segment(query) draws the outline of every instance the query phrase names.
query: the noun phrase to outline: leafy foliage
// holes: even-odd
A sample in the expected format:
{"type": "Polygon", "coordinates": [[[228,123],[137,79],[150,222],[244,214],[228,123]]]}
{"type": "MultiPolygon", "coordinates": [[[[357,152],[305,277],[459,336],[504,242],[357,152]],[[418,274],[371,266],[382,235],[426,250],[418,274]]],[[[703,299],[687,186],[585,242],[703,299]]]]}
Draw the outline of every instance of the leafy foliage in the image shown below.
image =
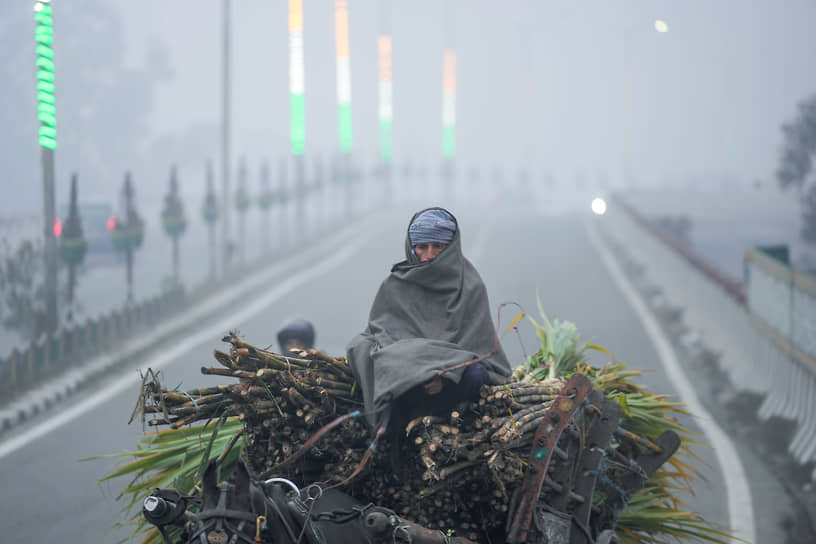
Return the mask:
{"type": "Polygon", "coordinates": [[[0,290],[3,327],[18,331],[26,340],[35,340],[45,329],[47,321],[45,304],[44,267],[44,257],[41,243],[25,240],[15,250],[11,250],[8,241],[4,243],[3,254],[0,258],[0,290]]]}
{"type": "Polygon", "coordinates": [[[806,190],[801,202],[802,208],[802,216],[803,222],[801,232],[802,237],[805,241],[816,244],[816,183],[806,190]]]}
{"type": "MultiPolygon", "coordinates": [[[[674,416],[688,413],[681,403],[672,401],[666,396],[646,392],[644,387],[631,381],[644,372],[628,369],[603,348],[589,343],[582,343],[575,323],[549,319],[538,303],[543,325],[530,318],[535,328],[542,347],[514,372],[514,378],[526,381],[564,380],[577,371],[585,375],[593,382],[592,386],[619,403],[624,414],[619,427],[632,435],[616,437],[618,450],[631,457],[635,456],[644,448],[642,441],[654,441],[663,431],[672,430],[682,437],[682,445],[676,454],[647,480],[643,489],[635,493],[619,517],[616,532],[621,544],[660,544],[670,537],[678,541],[705,541],[717,544],[724,544],[738,540],[729,529],[707,521],[697,514],[689,511],[679,497],[680,493],[693,493],[691,483],[701,476],[686,462],[690,458],[696,458],[689,446],[702,445],[697,434],[680,424],[674,416]],[[585,360],[584,353],[588,348],[607,353],[613,361],[601,368],[592,367],[585,360]]],[[[595,499],[601,502],[604,497],[603,486],[599,484],[595,499]]]]}
{"type": "MultiPolygon", "coordinates": [[[[542,325],[528,317],[535,328],[536,333],[541,345],[541,349],[530,357],[526,364],[518,367],[514,379],[524,379],[525,376],[536,381],[549,380],[574,372],[576,366],[583,358],[583,352],[587,349],[601,349],[589,343],[580,344],[580,335],[574,323],[557,319],[551,321],[543,310],[539,299],[539,310],[542,321],[542,325]]],[[[513,321],[517,322],[523,313],[513,321]]]]}
{"type": "Polygon", "coordinates": [[[174,488],[184,494],[197,493],[205,468],[211,459],[219,459],[221,480],[228,479],[244,450],[243,423],[236,418],[228,418],[202,425],[148,433],[139,443],[136,451],[89,457],[82,461],[113,457],[124,459],[115,470],[99,481],[105,481],[124,476],[131,476],[131,480],[116,499],[127,497],[127,503],[123,509],[127,522],[119,522],[116,526],[129,525],[135,526],[133,537],[143,537],[142,544],[159,544],[163,541],[157,529],[142,518],[141,511],[141,502],[154,488],[174,488]]]}
{"type": "Polygon", "coordinates": [[[777,179],[782,189],[795,188],[804,194],[801,200],[803,221],[802,230],[802,236],[805,241],[816,244],[816,186],[812,181],[813,158],[816,153],[816,94],[799,103],[796,119],[783,125],[782,129],[784,140],[776,173],[777,179]]]}

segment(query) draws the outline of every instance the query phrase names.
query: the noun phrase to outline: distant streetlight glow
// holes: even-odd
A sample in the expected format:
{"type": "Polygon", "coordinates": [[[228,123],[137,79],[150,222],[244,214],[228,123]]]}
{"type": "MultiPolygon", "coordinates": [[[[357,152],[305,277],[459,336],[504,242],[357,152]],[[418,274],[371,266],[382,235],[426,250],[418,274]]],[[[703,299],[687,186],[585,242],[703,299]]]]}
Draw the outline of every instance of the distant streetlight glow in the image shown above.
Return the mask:
{"type": "Polygon", "coordinates": [[[664,21],[659,19],[655,21],[654,26],[656,31],[660,33],[664,33],[668,32],[668,24],[664,21]]]}
{"type": "Polygon", "coordinates": [[[602,215],[605,214],[607,207],[606,203],[601,197],[596,197],[592,202],[591,207],[593,212],[598,215],[602,215]]]}

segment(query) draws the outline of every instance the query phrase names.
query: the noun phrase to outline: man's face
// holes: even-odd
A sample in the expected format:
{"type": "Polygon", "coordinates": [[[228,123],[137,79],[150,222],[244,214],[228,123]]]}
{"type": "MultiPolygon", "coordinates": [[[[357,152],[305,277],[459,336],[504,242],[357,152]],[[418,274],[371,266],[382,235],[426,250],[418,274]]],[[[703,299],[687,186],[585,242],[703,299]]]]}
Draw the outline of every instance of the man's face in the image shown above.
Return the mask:
{"type": "Polygon", "coordinates": [[[300,340],[296,339],[288,340],[284,346],[284,351],[288,351],[290,352],[295,349],[306,349],[304,345],[300,340]]]}
{"type": "Polygon", "coordinates": [[[436,242],[431,242],[429,243],[419,243],[414,246],[414,251],[420,262],[423,262],[431,260],[438,256],[447,246],[447,244],[436,242]]]}

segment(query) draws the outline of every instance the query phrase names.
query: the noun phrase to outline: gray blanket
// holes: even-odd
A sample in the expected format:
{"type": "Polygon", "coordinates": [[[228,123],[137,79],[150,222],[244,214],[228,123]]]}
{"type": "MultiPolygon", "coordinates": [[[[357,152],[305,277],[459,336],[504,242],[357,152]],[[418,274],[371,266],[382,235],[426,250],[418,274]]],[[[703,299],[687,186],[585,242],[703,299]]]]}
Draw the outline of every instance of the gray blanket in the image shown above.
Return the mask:
{"type": "MultiPolygon", "coordinates": [[[[486,289],[476,269],[462,254],[460,233],[458,227],[454,239],[440,255],[431,261],[420,263],[412,250],[407,233],[405,244],[406,259],[394,265],[388,277],[382,282],[372,305],[366,329],[347,344],[347,357],[363,395],[368,423],[373,429],[387,424],[393,400],[412,387],[432,379],[439,371],[487,354],[496,349],[496,353],[481,362],[488,369],[492,383],[502,383],[511,373],[511,367],[497,339],[486,289]]],[[[445,373],[444,378],[459,383],[464,369],[445,373]]]]}

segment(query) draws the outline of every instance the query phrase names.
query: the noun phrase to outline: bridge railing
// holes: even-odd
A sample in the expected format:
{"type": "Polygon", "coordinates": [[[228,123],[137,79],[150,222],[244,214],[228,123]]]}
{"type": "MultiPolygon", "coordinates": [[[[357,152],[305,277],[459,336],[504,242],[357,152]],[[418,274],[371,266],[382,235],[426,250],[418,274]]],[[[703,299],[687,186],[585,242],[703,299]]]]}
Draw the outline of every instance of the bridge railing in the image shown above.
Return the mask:
{"type": "Polygon", "coordinates": [[[756,330],[760,331],[764,343],[769,343],[772,347],[764,346],[768,359],[775,362],[774,369],[769,376],[770,391],[759,411],[759,416],[764,419],[776,416],[796,420],[799,424],[795,435],[789,447],[790,452],[801,462],[816,461],[816,282],[813,277],[798,273],[785,263],[779,261],[759,250],[746,250],[745,259],[746,283],[749,307],[756,330]]]}
{"type": "MultiPolygon", "coordinates": [[[[301,214],[298,233],[288,232],[289,240],[279,240],[275,252],[269,252],[231,267],[229,272],[216,279],[208,279],[197,285],[183,287],[177,283],[148,298],[110,309],[81,322],[61,326],[57,331],[22,345],[0,347],[0,408],[49,380],[64,375],[73,369],[82,366],[95,356],[105,353],[112,354],[128,340],[161,326],[162,322],[234,285],[254,271],[273,263],[282,251],[319,239],[327,233],[383,203],[375,200],[379,193],[387,194],[381,179],[370,180],[372,184],[380,182],[376,187],[363,186],[368,180],[361,176],[355,180],[332,179],[331,183],[313,184],[287,199],[278,199],[271,211],[278,214],[280,218],[289,220],[296,211],[301,214]],[[345,203],[335,205],[328,199],[341,197],[342,192],[346,193],[345,203]],[[367,192],[372,198],[371,202],[362,202],[359,196],[367,192]]],[[[390,177],[384,181],[391,185],[394,179],[390,177]]]]}
{"type": "Polygon", "coordinates": [[[772,336],[790,354],[807,366],[816,358],[816,278],[796,271],[786,264],[759,249],[746,250],[745,257],[746,287],[749,307],[752,313],[759,320],[759,325],[767,327],[766,333],[772,336]]]}
{"type": "Polygon", "coordinates": [[[147,330],[184,307],[188,298],[181,287],[177,287],[130,305],[115,309],[71,326],[61,328],[52,335],[43,334],[40,338],[24,347],[15,347],[9,355],[0,358],[0,398],[11,399],[50,378],[54,378],[83,363],[88,359],[107,350],[115,350],[116,345],[141,332],[147,330]]]}
{"type": "Polygon", "coordinates": [[[816,460],[816,325],[816,283],[812,277],[800,274],[758,250],[746,251],[744,283],[728,277],[690,248],[617,196],[607,217],[609,229],[605,231],[643,267],[648,277],[662,288],[664,296],[674,305],[684,308],[685,324],[698,334],[704,345],[720,354],[720,363],[736,390],[761,394],[763,400],[756,413],[762,421],[776,416],[794,422],[796,430],[788,449],[796,461],[804,465],[816,460]]]}

